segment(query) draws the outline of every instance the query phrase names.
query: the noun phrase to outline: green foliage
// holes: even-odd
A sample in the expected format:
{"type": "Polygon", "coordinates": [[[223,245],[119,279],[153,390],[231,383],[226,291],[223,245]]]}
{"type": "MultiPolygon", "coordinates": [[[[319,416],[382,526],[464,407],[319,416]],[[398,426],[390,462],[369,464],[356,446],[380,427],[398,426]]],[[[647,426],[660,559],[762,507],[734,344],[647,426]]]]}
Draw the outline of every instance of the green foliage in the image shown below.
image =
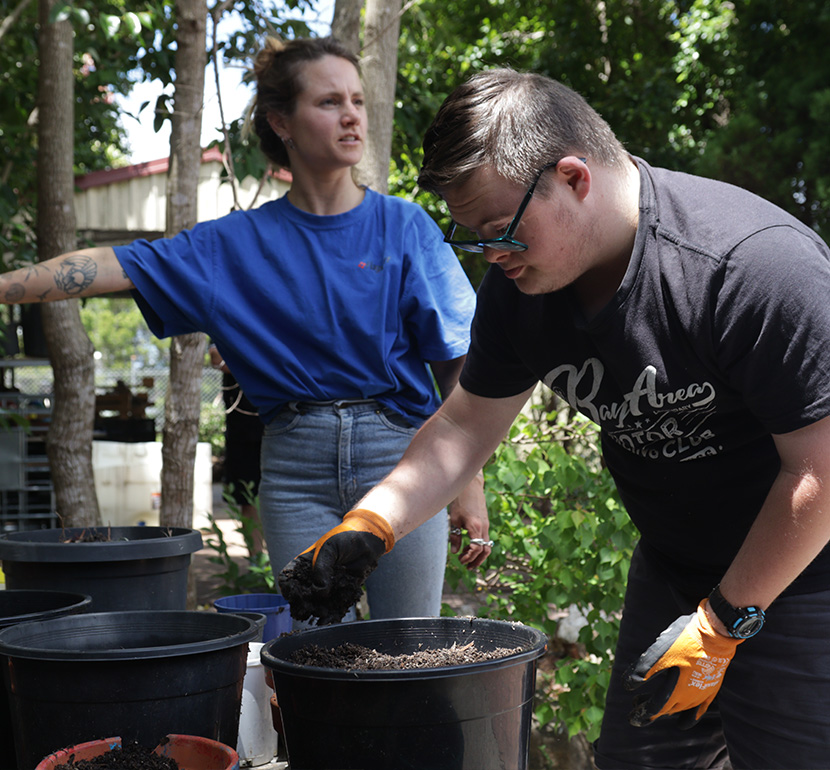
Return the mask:
{"type": "Polygon", "coordinates": [[[830,5],[823,0],[803,0],[797,3],[774,0],[739,0],[735,5],[736,24],[730,29],[730,53],[737,73],[722,120],[723,128],[713,134],[700,163],[700,173],[721,178],[756,192],[787,210],[812,227],[826,239],[830,238],[830,166],[826,160],[830,151],[830,137],[825,127],[830,113],[830,64],[820,53],[830,36],[830,5]]]}
{"type": "Polygon", "coordinates": [[[87,333],[97,352],[101,354],[102,365],[108,368],[133,365],[140,366],[154,366],[160,361],[166,361],[170,340],[160,340],[151,335],[140,311],[131,297],[94,297],[85,301],[80,309],[81,319],[87,333]]]}
{"type": "Polygon", "coordinates": [[[484,470],[487,502],[491,520],[490,536],[496,544],[480,578],[450,558],[446,580],[456,587],[461,581],[478,595],[482,605],[478,613],[487,617],[512,620],[539,628],[554,639],[561,611],[575,604],[589,621],[579,634],[585,656],[560,660],[553,677],[544,674],[546,683],[537,695],[536,715],[541,725],[556,720],[566,725],[571,736],[583,731],[590,741],[597,736],[601,720],[631,554],[638,535],[621,505],[610,474],[600,465],[596,429],[579,416],[571,417],[569,410],[537,413],[532,417],[521,415],[484,470]]]}
{"type": "Polygon", "coordinates": [[[220,401],[207,402],[203,399],[201,403],[198,437],[198,442],[208,442],[211,446],[212,457],[218,457],[223,455],[225,451],[225,422],[226,418],[224,404],[220,401]]]}
{"type": "MultiPolygon", "coordinates": [[[[228,508],[228,513],[234,524],[235,532],[241,536],[247,552],[245,564],[241,567],[230,553],[224,532],[213,515],[209,514],[209,526],[202,529],[206,546],[216,552],[207,560],[223,569],[215,575],[223,581],[219,589],[221,595],[225,596],[249,593],[273,593],[275,585],[275,580],[267,553],[255,553],[254,538],[255,531],[262,528],[259,522],[242,515],[240,508],[231,495],[232,485],[222,493],[228,508]]],[[[252,496],[250,485],[246,491],[249,503],[259,508],[258,498],[252,496]]]]}
{"type": "MultiPolygon", "coordinates": [[[[719,178],[748,188],[788,210],[827,238],[830,227],[830,168],[825,160],[830,152],[830,136],[824,127],[830,114],[830,61],[817,55],[830,35],[830,5],[822,0],[806,0],[800,3],[771,0],[636,0],[632,2],[589,3],[561,0],[531,6],[488,0],[424,0],[411,9],[402,29],[390,190],[421,202],[443,227],[447,216],[439,202],[418,192],[416,183],[423,134],[445,96],[473,73],[500,65],[535,71],[556,78],[580,92],[603,115],[630,151],[657,165],[719,178]]],[[[485,269],[481,259],[465,255],[460,259],[475,285],[485,269]]]]}

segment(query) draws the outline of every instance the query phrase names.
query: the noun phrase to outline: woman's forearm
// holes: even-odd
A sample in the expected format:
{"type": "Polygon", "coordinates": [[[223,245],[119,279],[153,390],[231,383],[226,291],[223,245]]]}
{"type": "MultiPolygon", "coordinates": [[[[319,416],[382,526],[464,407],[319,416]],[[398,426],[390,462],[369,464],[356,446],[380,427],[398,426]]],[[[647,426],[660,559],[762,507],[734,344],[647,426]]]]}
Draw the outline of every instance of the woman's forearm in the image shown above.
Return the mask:
{"type": "Polygon", "coordinates": [[[93,296],[135,288],[118,261],[111,247],[97,247],[67,253],[46,261],[29,265],[0,275],[0,301],[4,304],[24,304],[93,296]]]}

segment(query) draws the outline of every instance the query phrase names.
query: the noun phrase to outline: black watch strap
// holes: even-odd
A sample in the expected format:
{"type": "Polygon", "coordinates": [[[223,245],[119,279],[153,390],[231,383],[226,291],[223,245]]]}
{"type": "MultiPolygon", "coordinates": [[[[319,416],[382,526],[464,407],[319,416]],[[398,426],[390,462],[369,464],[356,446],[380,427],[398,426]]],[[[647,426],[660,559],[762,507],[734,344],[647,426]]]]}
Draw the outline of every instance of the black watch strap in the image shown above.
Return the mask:
{"type": "Polygon", "coordinates": [[[719,585],[714,588],[709,597],[709,603],[714,613],[724,625],[729,633],[733,638],[744,639],[750,638],[760,631],[765,621],[765,612],[757,606],[739,607],[734,607],[722,596],[719,585]]]}

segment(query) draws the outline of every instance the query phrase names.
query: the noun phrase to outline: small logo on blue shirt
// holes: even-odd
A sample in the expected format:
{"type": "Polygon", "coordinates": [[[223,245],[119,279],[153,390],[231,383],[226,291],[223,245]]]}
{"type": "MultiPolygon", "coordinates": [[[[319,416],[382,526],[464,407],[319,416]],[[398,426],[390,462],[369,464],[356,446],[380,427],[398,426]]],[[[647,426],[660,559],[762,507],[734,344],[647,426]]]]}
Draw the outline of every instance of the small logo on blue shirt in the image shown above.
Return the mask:
{"type": "Polygon", "coordinates": [[[382,263],[373,263],[362,261],[357,264],[362,269],[367,269],[371,270],[375,272],[379,272],[383,271],[385,264],[391,260],[391,257],[387,256],[382,263]]]}

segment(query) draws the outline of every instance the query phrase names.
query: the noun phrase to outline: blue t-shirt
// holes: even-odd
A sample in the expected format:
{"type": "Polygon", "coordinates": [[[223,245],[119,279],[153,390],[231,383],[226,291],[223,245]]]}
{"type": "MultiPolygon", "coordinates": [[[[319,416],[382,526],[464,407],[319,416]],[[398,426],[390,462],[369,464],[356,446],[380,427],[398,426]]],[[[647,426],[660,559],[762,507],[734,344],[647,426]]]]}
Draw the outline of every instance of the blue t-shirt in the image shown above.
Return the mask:
{"type": "Polygon", "coordinates": [[[405,200],[367,190],[362,204],[344,214],[316,216],[296,208],[285,198],[198,225],[171,238],[153,241],[140,240],[115,249],[118,260],[136,288],[135,297],[153,334],[162,337],[202,331],[210,336],[266,425],[288,401],[374,398],[402,414],[424,418],[434,412],[440,401],[426,362],[451,360],[466,354],[476,295],[452,250],[443,242],[439,228],[419,206],[405,200]]]}

